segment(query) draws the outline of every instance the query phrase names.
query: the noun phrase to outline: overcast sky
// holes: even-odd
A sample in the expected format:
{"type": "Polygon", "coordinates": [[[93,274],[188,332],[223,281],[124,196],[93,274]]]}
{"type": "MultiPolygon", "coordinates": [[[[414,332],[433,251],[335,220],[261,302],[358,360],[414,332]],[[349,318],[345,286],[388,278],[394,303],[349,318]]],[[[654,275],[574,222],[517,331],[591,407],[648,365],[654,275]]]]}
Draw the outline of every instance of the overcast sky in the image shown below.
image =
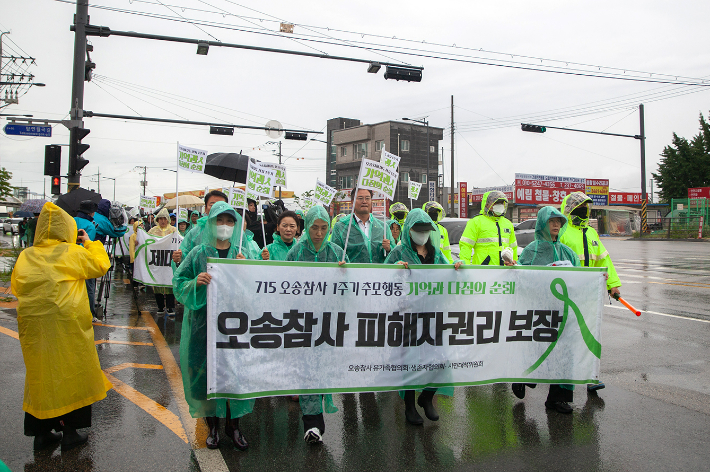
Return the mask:
{"type": "MultiPolygon", "coordinates": [[[[90,7],[91,23],[115,29],[314,52],[424,66],[422,83],[397,82],[366,72],[366,64],[212,47],[207,56],[198,56],[194,45],[119,37],[91,38],[96,79],[86,85],[84,109],[97,112],[262,126],[274,118],[287,127],[322,131],[330,117],[349,117],[368,123],[427,116],[431,125],[445,128],[444,146],[446,185],[450,175],[450,96],[454,95],[456,179],[468,182],[469,188],[512,184],[515,172],[609,179],[612,190],[640,192],[640,156],[638,140],[551,130],[542,135],[521,132],[520,121],[633,135],[639,133],[638,103],[646,104],[647,180],[656,169],[663,146],[670,144],[673,132],[689,138],[698,133],[698,115],[710,112],[710,87],[693,87],[556,74],[386,53],[389,58],[359,47],[342,47],[331,43],[425,50],[469,60],[508,60],[507,65],[572,68],[598,74],[643,71],[651,79],[710,77],[710,50],[707,33],[709,1],[486,1],[332,1],[132,0],[91,0],[91,4],[172,17],[221,23],[222,29],[90,7]],[[278,32],[278,19],[296,24],[294,32],[319,40],[314,43],[238,30],[278,32]],[[581,115],[580,110],[591,106],[604,112],[581,115]]],[[[137,166],[148,166],[148,196],[175,191],[175,174],[161,169],[175,167],[176,142],[213,152],[240,152],[265,161],[277,162],[264,131],[236,130],[234,136],[214,136],[204,127],[86,118],[89,165],[83,171],[81,186],[95,188],[94,174],[117,179],[116,199],[133,206],[141,193],[137,166]]],[[[30,113],[37,117],[63,119],[70,109],[74,33],[69,31],[76,5],[52,0],[5,0],[0,26],[18,46],[38,60],[30,70],[46,87],[36,87],[1,113],[30,113]]],[[[57,125],[51,138],[24,138],[0,134],[0,165],[14,173],[12,183],[42,193],[44,145],[68,143],[68,131],[57,125]]],[[[299,193],[313,188],[317,177],[325,179],[325,144],[317,142],[283,141],[290,188],[299,193]]],[[[181,173],[180,190],[227,184],[210,177],[181,173]]],[[[102,179],[101,192],[111,199],[114,182],[102,179]]],[[[63,147],[63,171],[67,166],[68,149],[63,147]]]]}

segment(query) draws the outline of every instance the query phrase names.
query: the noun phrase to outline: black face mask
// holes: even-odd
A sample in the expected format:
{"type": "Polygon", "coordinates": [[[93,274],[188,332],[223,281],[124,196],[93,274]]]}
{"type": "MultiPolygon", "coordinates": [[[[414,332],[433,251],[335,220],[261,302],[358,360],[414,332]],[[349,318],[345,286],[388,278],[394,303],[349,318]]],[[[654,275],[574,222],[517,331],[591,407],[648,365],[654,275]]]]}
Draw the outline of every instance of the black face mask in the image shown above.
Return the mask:
{"type": "Polygon", "coordinates": [[[587,210],[586,206],[580,206],[576,208],[571,212],[571,216],[575,216],[582,219],[586,219],[587,217],[587,210]]]}
{"type": "Polygon", "coordinates": [[[428,214],[432,220],[432,221],[436,222],[438,218],[439,214],[439,212],[435,210],[433,211],[428,212],[428,214]]]}
{"type": "Polygon", "coordinates": [[[405,213],[403,212],[397,212],[393,213],[393,215],[396,219],[400,220],[405,218],[405,213]]]}

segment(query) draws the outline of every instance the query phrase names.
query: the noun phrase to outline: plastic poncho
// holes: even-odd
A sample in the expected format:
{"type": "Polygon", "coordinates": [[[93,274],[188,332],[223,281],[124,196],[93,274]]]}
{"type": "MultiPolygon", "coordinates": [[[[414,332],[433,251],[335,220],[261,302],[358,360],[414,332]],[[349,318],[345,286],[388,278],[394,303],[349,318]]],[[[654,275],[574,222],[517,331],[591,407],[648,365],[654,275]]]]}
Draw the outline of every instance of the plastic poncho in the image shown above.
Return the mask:
{"type": "Polygon", "coordinates": [[[133,233],[129,239],[129,246],[130,262],[134,264],[135,258],[135,248],[137,233],[138,228],[143,226],[142,220],[139,220],[133,223],[133,233]]]}
{"type": "Polygon", "coordinates": [[[49,201],[44,205],[37,224],[34,246],[24,250],[18,258],[12,274],[12,290],[18,299],[17,316],[19,337],[26,368],[23,410],[39,419],[55,418],[94,403],[106,397],[106,392],[112,387],[101,369],[94,341],[94,333],[85,280],[103,276],[111,266],[108,256],[101,242],[88,241],[81,246],[76,244],[77,225],[70,215],[49,201]]]}
{"type": "Polygon", "coordinates": [[[392,240],[392,246],[400,244],[401,238],[402,224],[399,223],[398,220],[392,219],[386,221],[387,224],[389,229],[392,234],[393,239],[392,240]],[[394,234],[391,229],[393,225],[397,225],[400,229],[400,236],[395,238],[394,234]]]}
{"type": "Polygon", "coordinates": [[[520,256],[519,263],[522,265],[528,265],[545,266],[557,261],[564,260],[569,261],[575,266],[580,266],[580,261],[572,249],[560,242],[562,237],[568,228],[568,222],[566,217],[556,209],[550,206],[546,206],[538,211],[535,232],[535,240],[525,247],[520,256]],[[550,219],[555,217],[561,218],[563,223],[561,227],[556,241],[554,241],[550,233],[548,223],[550,219]]]}
{"type": "MultiPolygon", "coordinates": [[[[217,215],[233,208],[224,202],[218,202],[213,205],[202,230],[202,243],[190,251],[176,270],[173,277],[173,291],[178,302],[182,303],[185,309],[182,325],[180,344],[180,365],[182,373],[185,397],[191,414],[195,418],[215,416],[225,418],[227,413],[227,400],[221,399],[207,400],[207,312],[206,308],[207,286],[197,286],[196,279],[199,274],[207,271],[207,257],[219,257],[215,244],[217,240],[215,231],[217,215]]],[[[252,411],[255,402],[251,400],[229,400],[231,418],[238,418],[252,411]]],[[[227,259],[236,259],[242,225],[241,216],[237,214],[227,259]]]]}
{"type": "Polygon", "coordinates": [[[507,209],[507,199],[504,193],[499,191],[486,192],[483,196],[480,214],[469,220],[459,242],[461,261],[466,264],[481,265],[486,259],[490,257],[488,264],[493,266],[502,265],[501,252],[507,246],[513,250],[514,260],[518,260],[517,245],[513,224],[503,216],[494,216],[490,210],[497,200],[504,200],[507,209]]]}
{"type": "MultiPolygon", "coordinates": [[[[371,213],[369,216],[369,234],[365,235],[358,225],[356,220],[353,220],[350,231],[350,235],[346,251],[350,262],[357,263],[383,263],[386,257],[382,246],[383,234],[391,243],[391,249],[394,245],[392,242],[392,236],[389,227],[384,225],[381,219],[376,218],[371,213]]],[[[348,228],[350,220],[355,216],[352,213],[340,219],[333,228],[331,241],[345,250],[345,242],[347,238],[348,228]]]]}
{"type": "Polygon", "coordinates": [[[189,222],[185,219],[184,218],[180,218],[177,223],[176,227],[181,236],[185,237],[185,236],[190,230],[191,226],[189,222]],[[179,228],[180,223],[184,223],[186,224],[186,228],[184,231],[180,231],[179,228]]]}
{"type": "MultiPolygon", "coordinates": [[[[400,261],[404,261],[410,264],[422,264],[421,260],[412,245],[409,232],[415,223],[429,223],[433,225],[431,218],[421,209],[413,209],[407,216],[401,235],[401,244],[394,248],[385,260],[385,264],[394,264],[400,261]]],[[[428,249],[433,249],[434,253],[433,264],[449,264],[449,262],[441,252],[435,243],[439,238],[438,231],[431,231],[428,249]]]]}
{"type": "MultiPolygon", "coordinates": [[[[269,252],[269,260],[278,261],[285,261],[288,253],[296,244],[295,239],[292,242],[291,246],[286,245],[278,234],[274,233],[273,236],[273,240],[274,242],[268,245],[267,248],[269,252]]],[[[259,259],[262,259],[260,252],[259,254],[259,259]]]]}
{"type": "Polygon", "coordinates": [[[439,247],[443,255],[450,263],[454,263],[453,257],[451,253],[451,248],[447,229],[438,222],[445,216],[444,208],[436,201],[425,202],[422,209],[428,214],[433,210],[437,211],[436,219],[432,218],[432,219],[436,225],[440,235],[440,242],[439,247]]]}
{"type": "MultiPolygon", "coordinates": [[[[324,207],[318,205],[310,209],[305,217],[305,228],[304,233],[301,239],[289,252],[286,259],[288,261],[311,262],[339,262],[342,258],[343,254],[343,250],[331,242],[324,240],[319,251],[315,250],[313,243],[310,237],[310,228],[316,220],[321,220],[329,224],[330,217],[324,207]]],[[[326,413],[334,413],[338,411],[334,404],[331,393],[324,395],[299,395],[299,402],[303,415],[314,415],[321,414],[325,410],[326,413]]]]}
{"type": "MultiPolygon", "coordinates": [[[[305,220],[305,227],[303,235],[298,242],[289,251],[285,260],[290,261],[313,262],[338,262],[343,259],[343,249],[327,239],[322,242],[320,249],[317,252],[310,236],[310,229],[316,220],[321,220],[329,224],[329,216],[326,209],[319,205],[310,209],[306,215],[305,220]]],[[[346,255],[345,261],[350,262],[346,255]]]]}
{"type": "Polygon", "coordinates": [[[607,267],[608,278],[607,283],[607,289],[622,286],[610,256],[600,239],[595,229],[588,225],[591,208],[587,211],[586,218],[581,218],[570,214],[574,209],[586,202],[592,203],[592,199],[582,192],[573,192],[565,197],[561,205],[562,212],[568,219],[569,224],[566,233],[560,238],[562,243],[570,247],[577,255],[582,266],[589,267],[607,267]]]}
{"type": "Polygon", "coordinates": [[[391,220],[397,221],[402,228],[404,224],[409,211],[406,205],[400,202],[396,202],[389,207],[389,211],[391,215],[391,220]],[[393,214],[397,212],[404,212],[405,214],[404,218],[398,220],[393,214]]]}

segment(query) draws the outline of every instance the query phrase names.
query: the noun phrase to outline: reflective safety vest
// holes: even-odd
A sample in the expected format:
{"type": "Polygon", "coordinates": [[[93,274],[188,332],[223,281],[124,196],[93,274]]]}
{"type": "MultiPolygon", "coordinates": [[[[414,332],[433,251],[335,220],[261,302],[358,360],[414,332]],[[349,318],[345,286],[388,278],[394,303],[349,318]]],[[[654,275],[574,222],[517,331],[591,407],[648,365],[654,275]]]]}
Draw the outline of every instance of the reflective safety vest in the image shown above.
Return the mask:
{"type": "Polygon", "coordinates": [[[460,252],[459,257],[463,263],[473,265],[481,265],[488,258],[487,265],[504,265],[502,260],[501,253],[507,246],[513,250],[514,261],[518,259],[517,246],[513,224],[503,216],[497,217],[481,214],[469,220],[459,242],[460,252]]]}
{"type": "Polygon", "coordinates": [[[438,230],[440,234],[440,249],[445,258],[451,263],[453,264],[454,262],[451,252],[451,248],[449,239],[448,232],[445,227],[437,223],[438,230]]]}
{"type": "Polygon", "coordinates": [[[621,283],[608,252],[602,243],[595,229],[584,224],[581,226],[572,225],[570,220],[566,230],[560,239],[561,242],[571,248],[579,256],[580,264],[584,267],[607,267],[608,278],[607,285],[608,290],[615,287],[620,287],[621,283]]]}

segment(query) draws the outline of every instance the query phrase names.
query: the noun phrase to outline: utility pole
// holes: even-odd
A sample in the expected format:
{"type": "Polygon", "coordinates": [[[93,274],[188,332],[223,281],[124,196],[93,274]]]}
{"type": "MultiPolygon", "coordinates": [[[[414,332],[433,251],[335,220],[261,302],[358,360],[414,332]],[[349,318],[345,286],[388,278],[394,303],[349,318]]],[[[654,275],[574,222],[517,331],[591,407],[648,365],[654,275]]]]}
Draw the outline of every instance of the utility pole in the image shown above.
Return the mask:
{"type": "Polygon", "coordinates": [[[454,98],[451,94],[451,189],[449,194],[451,203],[450,213],[453,217],[454,209],[454,192],[455,180],[454,167],[455,169],[454,160],[454,136],[455,132],[454,117],[454,98]]]}
{"type": "Polygon", "coordinates": [[[68,192],[80,186],[80,174],[75,168],[75,163],[79,154],[77,134],[77,129],[83,128],[83,109],[85,70],[86,44],[86,26],[89,22],[88,9],[88,0],[76,0],[76,13],[74,19],[74,30],[75,34],[74,57],[72,81],[72,92],[70,112],[70,120],[78,122],[69,129],[70,133],[70,144],[68,182],[68,192]]]}
{"type": "Polygon", "coordinates": [[[136,166],[135,169],[143,169],[143,181],[142,179],[141,184],[143,187],[143,195],[146,195],[146,187],[147,183],[146,178],[147,166],[136,166]]]}
{"type": "MultiPolygon", "coordinates": [[[[281,141],[278,141],[278,145],[279,149],[278,152],[279,164],[283,163],[282,162],[282,153],[281,148],[282,144],[281,141]]],[[[283,187],[279,186],[279,200],[281,200],[282,196],[282,188],[283,187]]]]}
{"type": "Polygon", "coordinates": [[[647,218],[647,196],[646,191],[645,168],[645,137],[644,114],[644,104],[639,104],[640,130],[639,138],[640,142],[641,166],[641,200],[642,205],[641,220],[640,237],[643,237],[643,234],[648,231],[647,218]]]}

